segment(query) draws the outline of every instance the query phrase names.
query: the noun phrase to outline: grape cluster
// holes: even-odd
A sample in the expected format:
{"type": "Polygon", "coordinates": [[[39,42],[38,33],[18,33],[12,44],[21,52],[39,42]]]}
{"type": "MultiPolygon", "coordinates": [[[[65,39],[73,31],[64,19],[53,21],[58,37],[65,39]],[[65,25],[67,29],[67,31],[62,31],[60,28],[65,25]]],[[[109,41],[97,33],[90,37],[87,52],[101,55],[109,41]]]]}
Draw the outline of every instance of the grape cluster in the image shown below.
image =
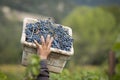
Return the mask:
{"type": "Polygon", "coordinates": [[[41,41],[40,36],[43,36],[45,39],[45,41],[48,34],[55,39],[53,41],[51,47],[63,50],[70,51],[70,50],[72,46],[73,40],[71,36],[69,35],[68,30],[68,29],[62,27],[62,25],[57,25],[49,20],[39,20],[35,23],[27,23],[25,31],[26,35],[26,41],[29,42],[34,42],[34,40],[39,41],[37,42],[41,44],[41,41]]]}

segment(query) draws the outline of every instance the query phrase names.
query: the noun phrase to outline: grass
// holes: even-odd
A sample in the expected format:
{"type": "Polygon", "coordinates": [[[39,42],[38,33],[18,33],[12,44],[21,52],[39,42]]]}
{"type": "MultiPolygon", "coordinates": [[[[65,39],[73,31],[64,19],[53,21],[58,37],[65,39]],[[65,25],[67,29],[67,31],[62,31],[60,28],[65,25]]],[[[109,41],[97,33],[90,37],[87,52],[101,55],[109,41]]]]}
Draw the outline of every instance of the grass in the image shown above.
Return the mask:
{"type": "MultiPolygon", "coordinates": [[[[0,65],[0,71],[3,72],[7,76],[7,80],[23,80],[24,77],[24,73],[25,73],[25,67],[22,66],[22,65],[11,65],[11,64],[8,64],[6,65],[5,63],[4,65],[0,65]]],[[[79,73],[81,71],[103,72],[101,71],[102,70],[101,67],[98,67],[98,66],[76,66],[76,67],[74,66],[75,67],[75,70],[73,70],[73,67],[69,68],[69,72],[73,72],[74,73],[75,72],[77,75],[81,74],[79,73]]],[[[63,72],[62,74],[64,74],[63,72]]],[[[59,76],[58,74],[57,76],[59,76]]],[[[64,72],[64,71],[63,71],[64,72]]],[[[78,76],[79,77],[79,76],[78,76]]]]}
{"type": "Polygon", "coordinates": [[[25,69],[26,68],[20,65],[13,65],[9,64],[11,65],[0,65],[0,71],[4,73],[7,77],[7,80],[23,80],[25,69]]]}

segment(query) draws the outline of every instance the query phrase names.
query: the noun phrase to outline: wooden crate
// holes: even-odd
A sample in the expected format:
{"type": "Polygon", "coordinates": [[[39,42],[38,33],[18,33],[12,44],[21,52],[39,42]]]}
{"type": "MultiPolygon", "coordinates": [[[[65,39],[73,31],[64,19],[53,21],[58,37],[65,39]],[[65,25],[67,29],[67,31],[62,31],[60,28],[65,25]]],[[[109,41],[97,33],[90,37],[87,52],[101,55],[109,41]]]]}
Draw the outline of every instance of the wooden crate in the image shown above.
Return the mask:
{"type": "MultiPolygon", "coordinates": [[[[67,61],[68,59],[69,61],[70,56],[72,56],[74,52],[73,48],[73,44],[72,47],[70,51],[66,51],[54,48],[51,47],[51,49],[50,47],[51,53],[48,57],[48,64],[47,62],[48,65],[47,66],[49,70],[49,71],[57,73],[60,73],[63,69],[67,61]]],[[[36,50],[36,45],[34,43],[28,42],[26,40],[26,36],[25,31],[27,22],[28,23],[34,23],[38,21],[37,19],[27,18],[25,18],[24,21],[23,25],[23,29],[21,38],[21,42],[23,46],[23,51],[22,60],[22,64],[26,66],[28,62],[26,61],[28,61],[28,57],[32,54],[36,54],[37,53],[36,50]]],[[[69,35],[73,36],[72,35],[72,29],[68,27],[64,26],[62,27],[68,29],[69,35]]],[[[56,25],[58,25],[57,23],[56,25]]]]}

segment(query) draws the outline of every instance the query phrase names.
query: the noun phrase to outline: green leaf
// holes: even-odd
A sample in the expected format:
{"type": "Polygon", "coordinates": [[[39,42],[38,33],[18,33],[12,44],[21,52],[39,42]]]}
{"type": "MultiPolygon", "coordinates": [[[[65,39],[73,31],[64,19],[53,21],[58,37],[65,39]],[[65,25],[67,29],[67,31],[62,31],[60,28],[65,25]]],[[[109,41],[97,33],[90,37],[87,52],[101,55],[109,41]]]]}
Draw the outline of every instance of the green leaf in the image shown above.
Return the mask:
{"type": "Polygon", "coordinates": [[[120,42],[116,42],[113,46],[113,50],[116,51],[120,51],[120,42]]]}
{"type": "Polygon", "coordinates": [[[4,73],[0,72],[0,80],[6,80],[7,78],[7,77],[4,73]]]}

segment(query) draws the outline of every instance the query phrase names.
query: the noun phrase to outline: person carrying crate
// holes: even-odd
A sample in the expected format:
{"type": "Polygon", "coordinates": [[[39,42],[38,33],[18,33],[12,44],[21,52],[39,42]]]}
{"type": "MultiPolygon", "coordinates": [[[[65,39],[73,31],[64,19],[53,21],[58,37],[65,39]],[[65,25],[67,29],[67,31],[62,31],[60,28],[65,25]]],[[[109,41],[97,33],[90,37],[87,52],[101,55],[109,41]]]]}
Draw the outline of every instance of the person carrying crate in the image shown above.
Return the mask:
{"type": "Polygon", "coordinates": [[[42,44],[40,45],[35,39],[34,41],[37,47],[37,52],[41,60],[40,62],[41,70],[40,68],[40,73],[37,77],[37,80],[49,80],[49,71],[47,67],[47,58],[50,53],[50,49],[53,39],[54,38],[49,36],[51,35],[47,35],[46,41],[42,35],[41,38],[42,44]]]}

